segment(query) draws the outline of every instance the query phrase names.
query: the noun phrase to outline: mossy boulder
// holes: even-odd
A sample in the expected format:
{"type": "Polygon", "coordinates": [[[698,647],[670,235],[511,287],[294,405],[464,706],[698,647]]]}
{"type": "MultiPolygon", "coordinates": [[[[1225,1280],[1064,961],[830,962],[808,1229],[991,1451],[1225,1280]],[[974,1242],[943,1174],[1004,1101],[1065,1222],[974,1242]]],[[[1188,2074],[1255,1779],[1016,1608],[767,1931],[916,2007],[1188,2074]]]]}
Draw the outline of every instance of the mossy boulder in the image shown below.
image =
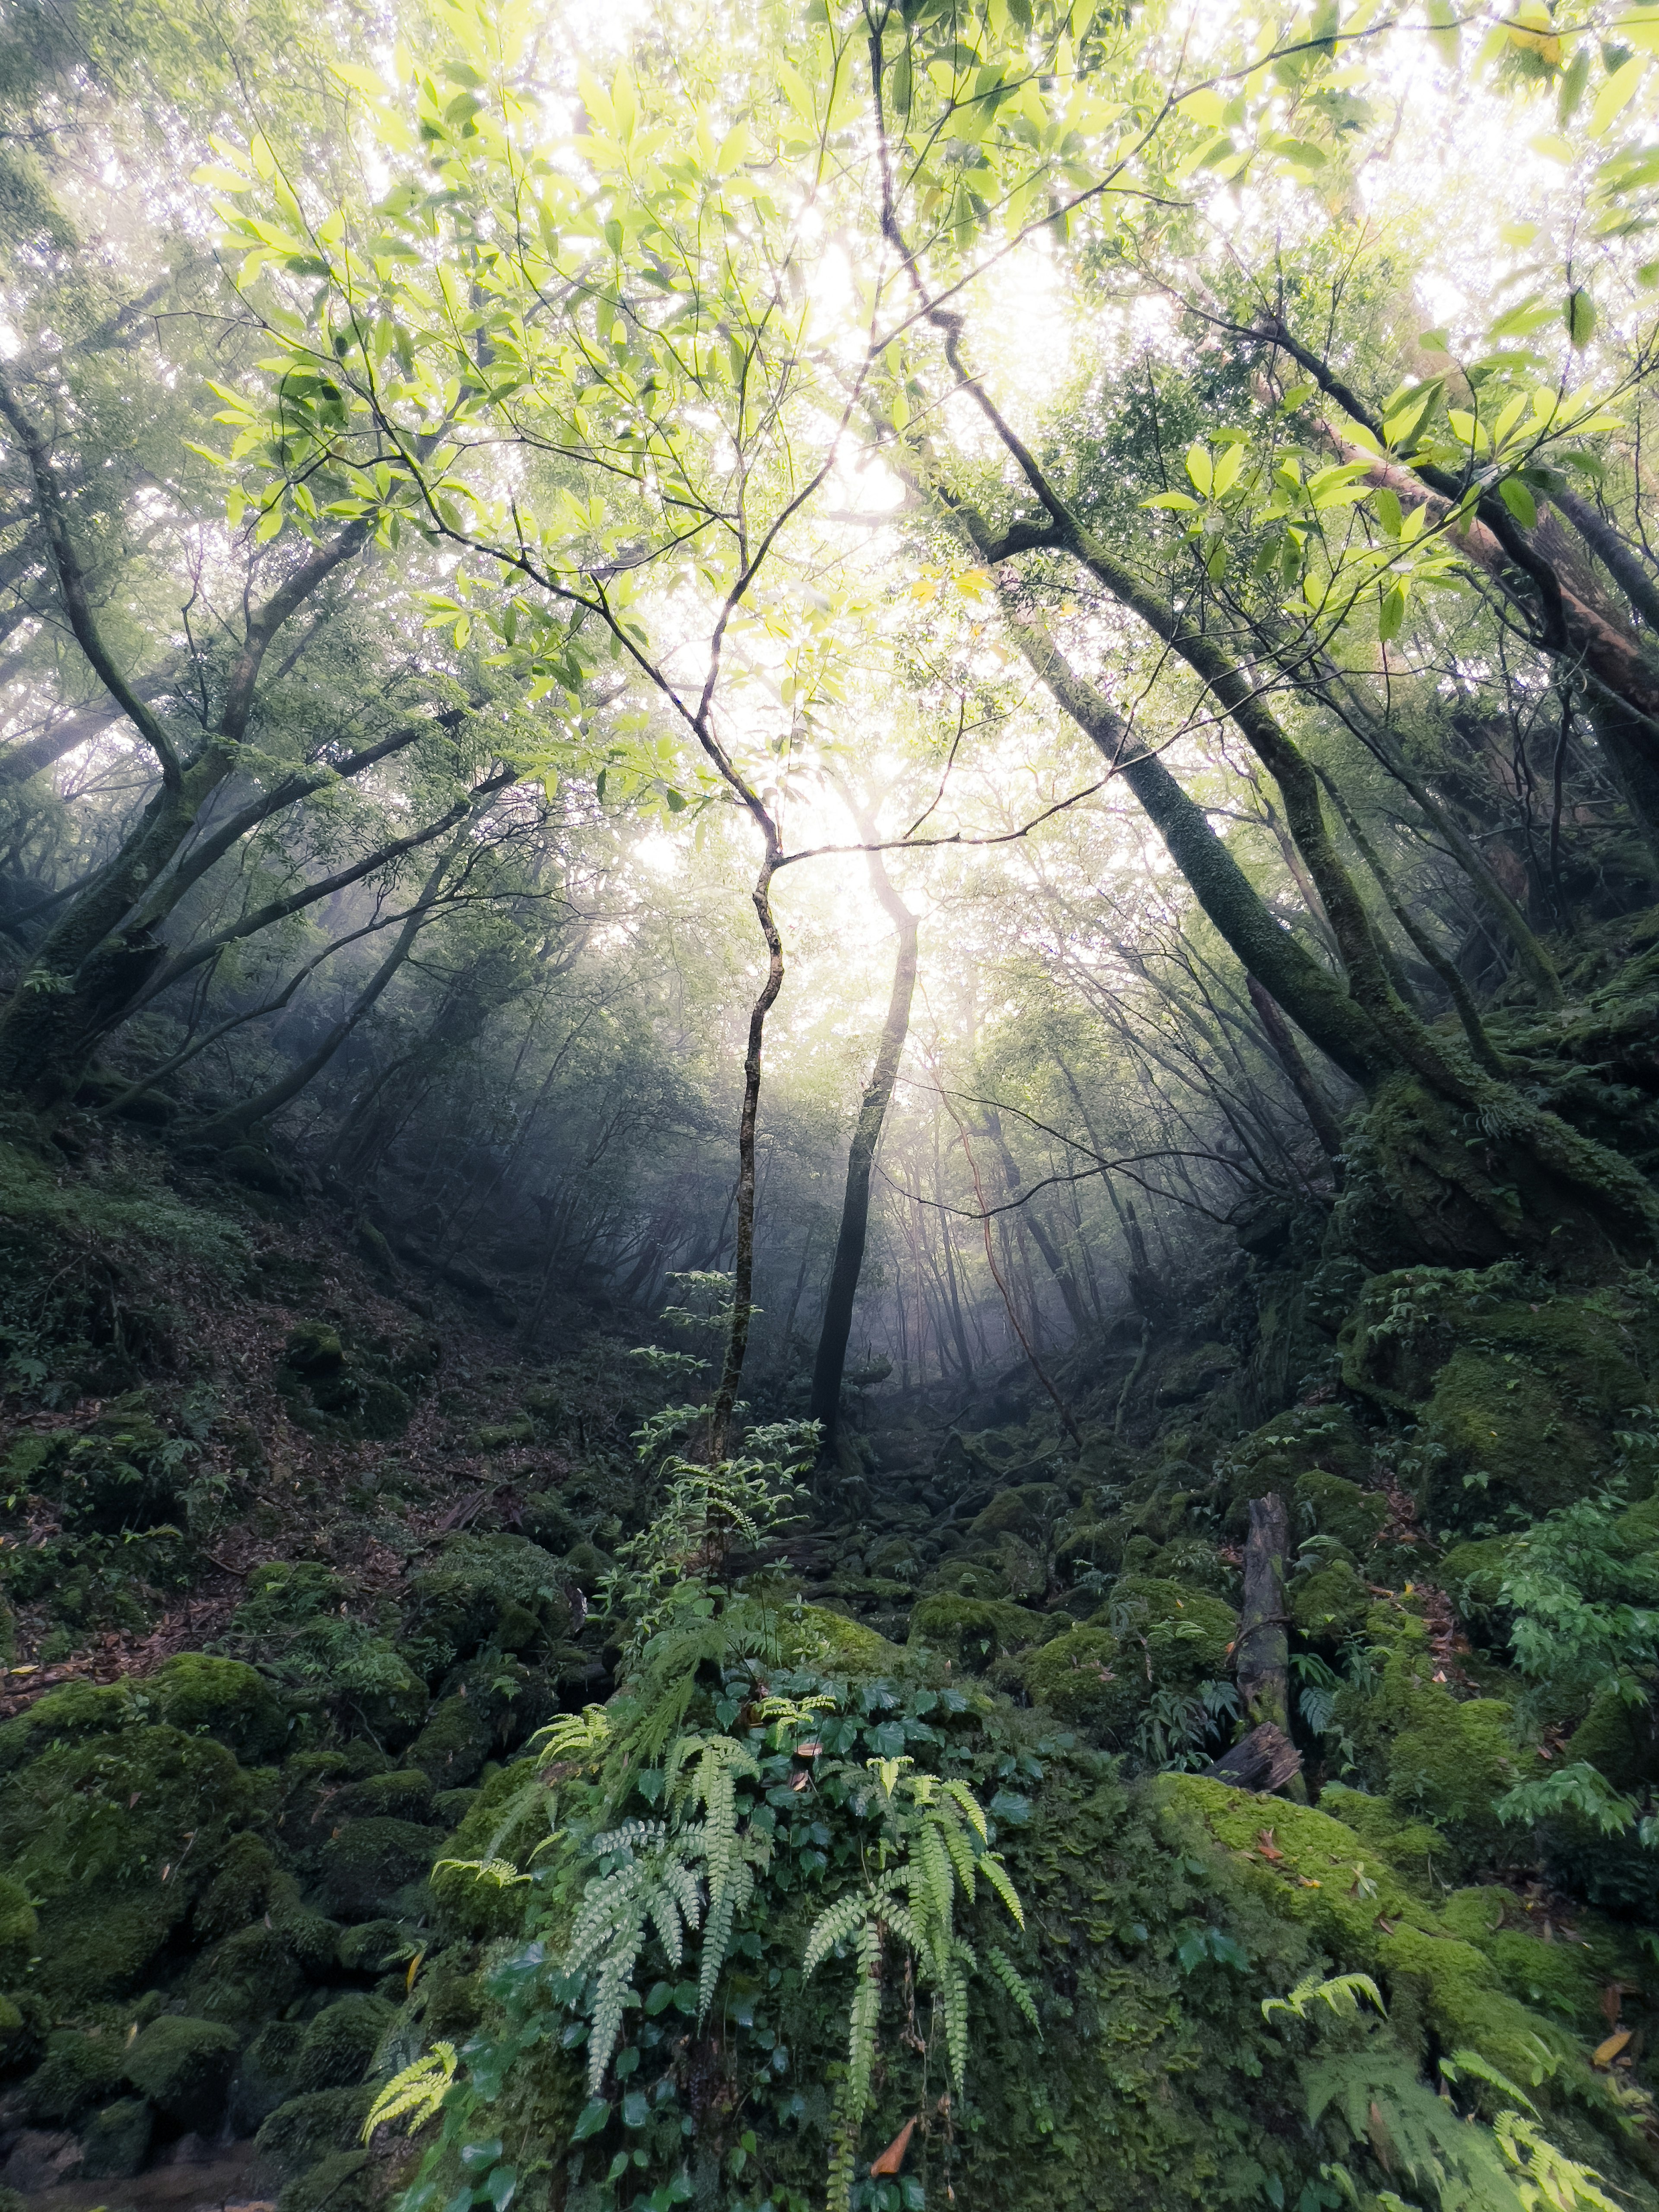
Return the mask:
{"type": "Polygon", "coordinates": [[[19,2071],[34,2063],[42,2054],[52,2025],[52,2013],[38,1992],[33,1990],[0,1993],[0,2071],[19,2071]]]}
{"type": "Polygon", "coordinates": [[[494,1747],[494,1732],[474,1702],[458,1695],[441,1698],[432,1706],[425,1724],[405,1753],[412,1767],[424,1773],[430,1789],[443,1790],[470,1784],[478,1773],[494,1747]]]}
{"type": "Polygon", "coordinates": [[[225,1745],[245,1765],[260,1765],[277,1756],[286,1746],[289,1723],[279,1701],[264,1678],[253,1668],[237,1661],[196,1652],[170,1658],[143,1686],[155,1712],[162,1722],[186,1734],[205,1735],[225,1745]]]}
{"type": "Polygon", "coordinates": [[[283,1935],[261,1921],[240,1929],[213,1946],[194,1961],[183,1989],[193,2013],[215,2023],[247,2031],[296,1998],[305,1984],[306,1977],[283,1935]]]}
{"type": "Polygon", "coordinates": [[[387,2193],[386,2177],[381,2161],[362,2148],[332,2154],[286,2185],[276,2199],[277,2212],[372,2212],[385,2201],[387,2193]]]}
{"type": "Polygon", "coordinates": [[[331,1908],[356,1920],[372,1917],[395,1903],[403,1888],[425,1877],[441,1844],[438,1832],[423,1825],[386,1816],[371,1816],[348,1821],[327,1841],[320,1854],[321,1881],[324,1896],[331,1908]]]}
{"type": "Polygon", "coordinates": [[[477,1941],[514,1934],[523,1926],[523,1894],[471,1871],[467,1863],[497,1857],[517,1864],[540,1840],[545,1831],[545,1814],[537,1802],[534,1761],[520,1759],[489,1776],[459,1827],[443,1843],[428,1883],[437,1905],[440,1927],[449,1938],[477,1941]]]}
{"type": "Polygon", "coordinates": [[[976,1538],[994,1538],[1006,1532],[1040,1545],[1065,1503],[1064,1495],[1053,1484],[1032,1483],[1002,1491],[970,1522],[970,1534],[976,1538]]]}
{"type": "Polygon", "coordinates": [[[361,2130],[376,2093],[371,2085],[308,2092],[286,2100],[261,2124],[255,2139],[254,2179],[280,2186],[333,2154],[358,2149],[361,2130]]]}
{"type": "Polygon", "coordinates": [[[51,2128],[75,2127],[87,2112],[109,2100],[126,2084],[127,2072],[119,2039],[112,2033],[100,2035],[70,2033],[53,2036],[46,2057],[29,2079],[23,2092],[23,2111],[32,2125],[51,2128]]]}
{"type": "Polygon", "coordinates": [[[937,1593],[919,1600],[910,1616],[909,1642],[939,1652],[957,1666],[981,1672],[1002,1654],[1041,1643],[1054,1632],[1054,1624],[1045,1617],[1010,1603],[992,1600],[978,1600],[937,1593]]]}
{"type": "Polygon", "coordinates": [[[1291,1579],[1287,1594],[1292,1621],[1301,1635],[1316,1643],[1340,1643],[1357,1634],[1364,1626],[1371,1602],[1368,1590],[1352,1565],[1340,1560],[1291,1579]]]}
{"type": "Polygon", "coordinates": [[[229,2092],[227,2120],[233,2133],[243,2138],[256,2132],[267,2118],[293,2095],[292,2073],[305,2030],[301,2022],[285,2020],[270,2021],[244,2050],[229,2092]]]}
{"type": "Polygon", "coordinates": [[[245,1929],[270,1912],[274,1903],[293,1890],[292,1880],[280,1869],[268,1844],[260,1836],[246,1832],[230,1838],[191,1916],[197,1935],[208,1942],[245,1929]]]}
{"type": "Polygon", "coordinates": [[[1598,1769],[1620,1792],[1639,1793],[1659,1777],[1659,1742],[1656,1739],[1653,1710],[1645,1698],[1632,1704],[1609,1686],[1598,1692],[1585,1717],[1569,1741],[1565,1758],[1570,1762],[1586,1762],[1598,1769]]]}
{"type": "Polygon", "coordinates": [[[828,1607],[808,1605],[779,1620],[778,1640],[781,1658],[790,1666],[818,1668],[829,1674],[857,1677],[890,1674],[903,1667],[902,1650],[863,1624],[828,1607]]]}
{"type": "Polygon", "coordinates": [[[1513,1539],[1490,1537],[1461,1542],[1445,1553],[1436,1577],[1468,1624],[1490,1640],[1498,1635],[1502,1606],[1502,1591],[1513,1548],[1513,1539]]]}
{"type": "Polygon", "coordinates": [[[154,2129],[154,2113],[144,2100],[128,2098],[118,2100],[93,2113],[80,2129],[81,2166],[78,2177],[82,2181],[130,2179],[141,2172],[149,2153],[154,2129]]]}
{"type": "Polygon", "coordinates": [[[350,2086],[362,2081],[379,2045],[397,2017],[396,2008],[378,1996],[355,1994],[343,1997],[318,2014],[307,2027],[293,2064],[291,2080],[297,2093],[350,2086]]]}
{"type": "Polygon", "coordinates": [[[1106,1629],[1083,1626],[1066,1631],[1024,1659],[1019,1671],[1031,1698],[1068,1723],[1106,1734],[1127,1723],[1138,1701],[1133,1685],[1123,1678],[1124,1656],[1117,1638],[1106,1629]]]}
{"type": "Polygon", "coordinates": [[[18,1882],[0,1875],[0,1988],[13,1986],[23,1981],[36,1954],[39,1930],[38,1918],[26,1891],[18,1882]]]}
{"type": "Polygon", "coordinates": [[[209,2132],[222,2115],[240,2046],[240,2038],[229,2028],[215,2021],[165,2014],[143,2028],[125,2053],[125,2073],[133,2086],[165,2117],[186,2130],[209,2132]]]}
{"type": "Polygon", "coordinates": [[[403,1923],[393,1918],[378,1918],[346,1928],[339,1936],[338,1963],[346,1972],[376,1976],[407,1960],[412,1950],[403,1923]]]}
{"type": "Polygon", "coordinates": [[[1374,1546],[1389,1516],[1384,1498],[1340,1476],[1316,1468],[1297,1478],[1293,1493],[1293,1527],[1299,1534],[1310,1530],[1333,1538],[1362,1562],[1374,1546]]]}
{"type": "Polygon", "coordinates": [[[388,1817],[419,1822],[431,1817],[434,1787],[429,1776],[416,1765],[362,1778],[341,1790],[331,1808],[341,1818],[388,1817]]]}
{"type": "Polygon", "coordinates": [[[1520,2002],[1505,1990],[1498,1969],[1480,1948],[1456,1936],[1424,1899],[1407,1888],[1355,1830],[1322,1811],[1255,1796],[1198,1776],[1164,1775],[1152,1785],[1164,1802],[1194,1819],[1224,1856],[1225,1880],[1313,1931],[1339,1970],[1369,1972],[1381,1982],[1398,2027],[1408,2024],[1413,2013],[1448,2048],[1469,2047],[1514,2079],[1532,2080],[1537,2068],[1537,2042],[1559,2060],[1583,2062],[1553,2021],[1520,2002]],[[1262,1850],[1263,1828],[1272,1831],[1273,1856],[1262,1850]]]}
{"type": "Polygon", "coordinates": [[[1111,1741],[1121,1741],[1154,1693],[1170,1690],[1189,1693],[1224,1671],[1237,1623],[1232,1608],[1210,1593],[1162,1578],[1124,1575],[1087,1625],[1068,1630],[1018,1662],[1028,1694],[1064,1719],[1111,1741]]]}
{"type": "Polygon", "coordinates": [[[188,1735],[161,1723],[145,1723],[110,1735],[54,1744],[0,1786],[0,1860],[38,1901],[40,1950],[50,1961],[55,2002],[65,2007],[119,1994],[137,1984],[189,1913],[225,1842],[257,1809],[258,1793],[231,1753],[210,1738],[188,1735]]]}
{"type": "Polygon", "coordinates": [[[132,1694],[125,1684],[100,1685],[74,1680],[46,1693],[15,1718],[0,1726],[0,1777],[10,1772],[37,1756],[52,1742],[67,1742],[83,1737],[116,1733],[134,1718],[132,1694]]]}

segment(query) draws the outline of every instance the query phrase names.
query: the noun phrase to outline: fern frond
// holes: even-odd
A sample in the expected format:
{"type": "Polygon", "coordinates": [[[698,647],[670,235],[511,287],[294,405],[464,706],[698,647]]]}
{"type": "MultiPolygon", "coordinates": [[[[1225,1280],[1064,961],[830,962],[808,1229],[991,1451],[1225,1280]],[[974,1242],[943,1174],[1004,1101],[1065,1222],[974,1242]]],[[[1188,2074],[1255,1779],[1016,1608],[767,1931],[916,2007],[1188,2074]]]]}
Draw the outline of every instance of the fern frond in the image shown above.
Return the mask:
{"type": "Polygon", "coordinates": [[[939,1822],[929,1820],[916,1838],[911,1861],[910,1900],[912,1911],[921,1918],[932,1920],[946,1938],[954,1925],[956,1877],[943,1841],[939,1822]]]}
{"type": "Polygon", "coordinates": [[[988,1963],[990,1972],[1003,1988],[1030,2025],[1041,2034],[1040,2022],[1033,1993],[1029,1984],[1000,1947],[993,1946],[988,1954],[988,1963]]]}
{"type": "Polygon", "coordinates": [[[1336,2014],[1357,2014],[1362,1997],[1386,2018],[1387,2008],[1377,1986],[1369,1975],[1355,1972],[1322,1979],[1316,1973],[1305,1977],[1285,1996],[1262,2000],[1261,2010],[1264,2019],[1271,2019],[1276,2012],[1283,2011],[1300,2020],[1307,2020],[1309,2005],[1321,2001],[1336,2014]]]}
{"type": "Polygon", "coordinates": [[[975,1901],[976,1892],[977,1861],[967,1833],[960,1822],[952,1819],[945,1819],[936,1823],[945,1848],[955,1869],[957,1879],[970,1902],[975,1901]]]}
{"type": "Polygon", "coordinates": [[[837,1945],[852,1938],[869,1917],[872,1901],[864,1894],[852,1893],[838,1900],[821,1913],[809,1934],[803,1960],[803,1977],[809,1977],[837,1945]]]}
{"type": "Polygon", "coordinates": [[[857,1949],[858,1971],[849,2015],[848,2072],[847,2078],[848,2112],[854,2133],[867,2108],[881,2000],[881,1939],[878,1925],[868,1920],[859,1930],[857,1949]]]}
{"type": "Polygon", "coordinates": [[[1022,1902],[1000,1854],[988,1851],[978,1860],[978,1871],[984,1876],[1006,1907],[1017,1925],[1023,1931],[1025,1924],[1022,1902]]]}
{"type": "Polygon", "coordinates": [[[942,1779],[939,1784],[940,1794],[957,1805],[983,1843],[988,1841],[987,1817],[969,1786],[957,1778],[942,1779]]]}
{"type": "Polygon", "coordinates": [[[526,1747],[542,1766],[574,1761],[586,1765],[595,1763],[609,1746],[611,1739],[610,1720],[603,1706],[588,1705],[580,1716],[562,1715],[534,1735],[526,1747]]]}
{"type": "Polygon", "coordinates": [[[1459,2049],[1440,2062],[1440,2071],[1449,2081],[1455,2081],[1463,2075],[1468,2074],[1496,2087],[1534,2118],[1540,2117],[1534,2103],[1516,2084],[1478,2052],[1470,2049],[1459,2049]]]}
{"type": "Polygon", "coordinates": [[[502,1888],[529,1883],[529,1875],[520,1873],[511,1863],[499,1859],[468,1860],[445,1858],[435,1862],[433,1872],[450,1869],[472,1873],[480,1881],[486,1881],[502,1888]]]}
{"type": "Polygon", "coordinates": [[[960,1950],[953,1952],[944,1962],[942,1992],[947,2050],[951,2076],[959,2094],[965,2085],[969,2052],[968,1990],[971,1954],[964,1958],[960,1950]]]}
{"type": "Polygon", "coordinates": [[[1601,2186],[1603,2178],[1594,2170],[1578,2164],[1548,2142],[1536,2125],[1515,2112],[1502,2113],[1492,2128],[1505,2159],[1516,2173],[1516,2190],[1528,2212],[1618,2212],[1618,2208],[1601,2186]]]}
{"type": "Polygon", "coordinates": [[[455,2075],[457,2058],[455,2045],[439,2040],[433,2050],[396,2075],[378,2094],[364,2122],[360,2139],[367,2145],[378,2128],[399,2120],[406,2121],[408,2132],[414,2133],[437,2113],[455,2075]]]}

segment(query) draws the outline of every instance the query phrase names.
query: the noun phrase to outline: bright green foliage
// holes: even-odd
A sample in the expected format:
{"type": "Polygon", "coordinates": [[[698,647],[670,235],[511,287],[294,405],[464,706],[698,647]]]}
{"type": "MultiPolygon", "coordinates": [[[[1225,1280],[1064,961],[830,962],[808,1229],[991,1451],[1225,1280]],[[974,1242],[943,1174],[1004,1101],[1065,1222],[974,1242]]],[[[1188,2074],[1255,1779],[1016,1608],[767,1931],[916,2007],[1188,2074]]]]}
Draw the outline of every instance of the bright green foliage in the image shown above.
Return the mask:
{"type": "Polygon", "coordinates": [[[378,2093],[363,2123],[362,2139],[366,2144],[380,2127],[402,2124],[409,2132],[416,2132],[441,2110],[445,2096],[456,2074],[457,2056],[454,2045],[440,2040],[432,2051],[394,2075],[378,2093]]]}

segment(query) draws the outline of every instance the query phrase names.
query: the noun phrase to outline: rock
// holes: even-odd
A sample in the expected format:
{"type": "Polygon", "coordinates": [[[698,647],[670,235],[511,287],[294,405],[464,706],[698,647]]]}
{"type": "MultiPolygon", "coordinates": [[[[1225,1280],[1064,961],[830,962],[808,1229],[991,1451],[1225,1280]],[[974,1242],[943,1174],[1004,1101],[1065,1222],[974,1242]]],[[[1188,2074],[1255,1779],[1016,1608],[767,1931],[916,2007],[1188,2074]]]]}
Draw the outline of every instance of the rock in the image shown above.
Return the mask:
{"type": "Polygon", "coordinates": [[[24,2087],[23,2115],[35,2127],[73,2127],[88,2111],[106,2100],[125,2083],[125,2069],[118,2039],[72,2033],[54,2037],[47,2056],[24,2087]]]}
{"type": "Polygon", "coordinates": [[[0,1986],[9,1986],[21,1982],[27,1973],[38,1945],[38,1919],[26,1891],[19,1883],[0,1875],[0,1986]]]}
{"type": "Polygon", "coordinates": [[[81,2130],[81,2179],[128,2179],[140,2172],[149,2151],[154,2124],[150,2106],[140,2099],[123,2099],[96,2112],[81,2130]]]}
{"type": "Polygon", "coordinates": [[[163,2014],[142,2031],[126,2054],[126,2075],[167,2119],[186,2128],[210,2129],[222,2114],[240,2046],[238,2037],[228,2027],[210,2021],[163,2014]]]}
{"type": "Polygon", "coordinates": [[[443,1698],[432,1707],[428,1721],[407,1753],[411,1764],[423,1770],[436,1789],[447,1792],[474,1780],[494,1747],[494,1735],[471,1702],[458,1696],[443,1698]]]}
{"type": "Polygon", "coordinates": [[[368,2085],[307,2093],[289,2099],[270,2113],[257,2132],[252,2179],[266,2185],[285,2184],[332,2153],[357,2150],[361,2129],[374,2098],[374,2089],[368,2085]]]}
{"type": "Polygon", "coordinates": [[[0,2173],[0,2187],[19,2192],[25,2198],[76,2178],[81,2171],[82,2152],[78,2139],[69,2132],[26,2130],[15,2137],[0,2173]]]}
{"type": "Polygon", "coordinates": [[[246,2031],[282,2009],[299,1994],[306,1978],[283,1933],[260,1921],[222,1940],[196,1961],[185,1982],[184,1994],[196,2017],[246,2031]]]}
{"type": "Polygon", "coordinates": [[[416,1765],[353,1783],[340,1792],[331,1808],[348,1819],[377,1815],[417,1822],[424,1821],[432,1812],[433,1784],[428,1776],[416,1765]]]}
{"type": "Polygon", "coordinates": [[[328,2156],[284,2187],[277,2200],[277,2212],[368,2212],[382,2200],[384,2190],[378,2160],[368,2151],[360,2148],[328,2156]]]}
{"type": "Polygon", "coordinates": [[[438,1852],[440,1838],[434,1830],[405,1820],[386,1817],[370,1817],[349,1821],[325,1844],[321,1855],[323,1889],[330,1905],[357,1919],[370,1917],[394,1903],[400,1889],[426,1875],[438,1852]]]}
{"type": "Polygon", "coordinates": [[[396,2008],[382,1998],[367,1995],[350,1995],[324,2008],[306,2028],[293,2068],[293,2085],[296,2094],[348,2086],[362,2081],[379,2045],[397,2016],[396,2008]]]}
{"type": "MultiPolygon", "coordinates": [[[[379,1917],[344,1929],[338,1942],[339,1965],[349,1972],[379,1975],[402,1963],[411,1950],[402,1924],[394,1919],[379,1917]]],[[[471,1796],[473,1793],[458,1793],[471,1796]]]]}
{"type": "Polygon", "coordinates": [[[256,2133],[267,2118],[293,2095],[292,2072],[305,2032],[300,2022],[286,2021],[270,2021],[244,2051],[232,2084],[228,2103],[227,2124],[233,2136],[241,2138],[256,2133]]]}
{"type": "Polygon", "coordinates": [[[278,1756],[287,1743],[288,1722],[276,1696],[256,1669],[238,1661],[189,1652],[168,1660],[143,1686],[161,1721],[188,1734],[209,1735],[228,1747],[244,1765],[257,1765],[278,1756]]]}

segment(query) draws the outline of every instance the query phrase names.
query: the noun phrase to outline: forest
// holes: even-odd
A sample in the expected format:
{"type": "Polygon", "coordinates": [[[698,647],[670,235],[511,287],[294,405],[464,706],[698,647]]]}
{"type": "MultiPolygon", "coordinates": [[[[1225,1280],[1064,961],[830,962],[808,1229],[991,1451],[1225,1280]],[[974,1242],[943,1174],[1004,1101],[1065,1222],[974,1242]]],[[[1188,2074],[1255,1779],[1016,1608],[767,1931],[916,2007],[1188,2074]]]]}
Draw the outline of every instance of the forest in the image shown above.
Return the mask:
{"type": "Polygon", "coordinates": [[[0,19],[0,2212],[1659,2212],[1659,6],[1648,0],[4,0],[0,19]]]}

